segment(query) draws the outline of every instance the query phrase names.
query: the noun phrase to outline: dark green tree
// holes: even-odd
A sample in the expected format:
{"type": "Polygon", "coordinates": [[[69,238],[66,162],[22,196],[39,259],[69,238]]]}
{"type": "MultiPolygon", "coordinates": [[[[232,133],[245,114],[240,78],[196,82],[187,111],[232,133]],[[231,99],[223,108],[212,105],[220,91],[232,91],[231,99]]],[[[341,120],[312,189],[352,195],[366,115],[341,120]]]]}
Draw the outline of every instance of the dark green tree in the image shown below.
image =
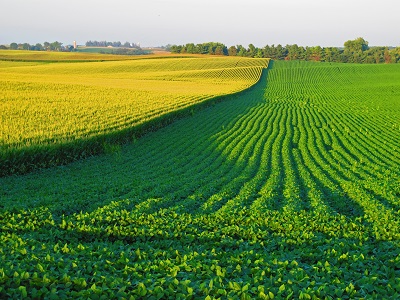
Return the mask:
{"type": "Polygon", "coordinates": [[[61,43],[57,41],[56,41],[50,44],[50,50],[59,51],[60,51],[62,47],[62,43],[61,43]]]}
{"type": "Polygon", "coordinates": [[[245,55],[246,57],[247,51],[242,45],[238,45],[238,51],[237,55],[240,56],[244,57],[245,55]]]}
{"type": "Polygon", "coordinates": [[[297,60],[304,59],[305,51],[306,50],[302,47],[300,47],[296,44],[292,44],[294,45],[286,45],[287,52],[287,56],[286,59],[291,60],[297,60]]]}
{"type": "Polygon", "coordinates": [[[279,43],[276,47],[276,51],[275,53],[276,59],[281,60],[285,59],[288,53],[288,50],[280,44],[279,43]]]}
{"type": "Polygon", "coordinates": [[[48,42],[44,42],[43,44],[44,50],[50,50],[50,43],[48,42]]]}
{"type": "Polygon", "coordinates": [[[250,57],[254,57],[256,53],[256,48],[253,44],[249,44],[248,46],[248,50],[247,51],[246,56],[250,57]]]}
{"type": "Polygon", "coordinates": [[[43,45],[39,43],[37,43],[34,47],[33,45],[33,50],[39,51],[43,50],[43,45]]]}

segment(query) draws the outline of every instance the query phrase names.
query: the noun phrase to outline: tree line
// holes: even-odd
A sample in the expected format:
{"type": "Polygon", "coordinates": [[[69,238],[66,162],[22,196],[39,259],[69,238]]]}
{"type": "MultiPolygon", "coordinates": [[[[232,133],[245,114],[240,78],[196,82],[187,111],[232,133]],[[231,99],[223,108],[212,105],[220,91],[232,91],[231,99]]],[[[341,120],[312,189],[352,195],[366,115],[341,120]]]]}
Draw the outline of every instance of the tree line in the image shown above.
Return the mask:
{"type": "MultiPolygon", "coordinates": [[[[74,45],[68,45],[64,46],[61,42],[56,41],[54,42],[44,42],[43,44],[39,43],[34,44],[24,43],[17,43],[13,42],[8,46],[4,45],[0,45],[0,49],[21,50],[44,51],[74,51],[74,45]]],[[[127,48],[141,50],[140,46],[135,43],[126,42],[123,44],[119,41],[115,42],[99,41],[87,41],[85,45],[88,47],[104,47],[127,48]]]]}
{"type": "MultiPolygon", "coordinates": [[[[331,62],[368,63],[396,63],[400,62],[400,47],[393,48],[387,47],[369,47],[367,41],[360,37],[353,40],[349,40],[344,43],[344,47],[333,47],[309,46],[303,47],[296,44],[283,46],[280,44],[276,45],[267,45],[261,48],[255,47],[252,43],[246,47],[239,45],[228,47],[222,43],[215,42],[203,43],[200,44],[188,43],[184,45],[168,45],[164,48],[174,53],[183,53],[250,57],[261,58],[271,58],[277,60],[301,60],[331,62]]],[[[47,51],[74,51],[74,47],[71,45],[64,46],[63,43],[56,41],[51,43],[47,42],[32,45],[28,43],[12,43],[8,46],[0,45],[0,49],[47,51]]],[[[138,44],[127,42],[123,44],[121,42],[93,41],[87,41],[85,45],[88,47],[111,47],[120,49],[127,48],[142,50],[138,44]]],[[[119,54],[128,54],[120,52],[119,54]]]]}
{"type": "Polygon", "coordinates": [[[123,48],[133,48],[140,49],[140,48],[139,44],[133,43],[128,42],[128,41],[122,44],[120,41],[115,42],[99,41],[87,41],[85,45],[88,47],[114,47],[118,48],[122,47],[123,48]]]}
{"type": "Polygon", "coordinates": [[[49,42],[44,42],[43,44],[39,43],[32,45],[28,43],[14,43],[16,42],[11,43],[8,47],[4,45],[0,45],[0,49],[22,50],[45,51],[65,51],[70,50],[70,47],[74,48],[72,47],[74,46],[63,46],[63,43],[56,41],[51,43],[49,42]]]}
{"type": "Polygon", "coordinates": [[[334,62],[363,63],[395,63],[400,62],[400,47],[393,48],[385,47],[369,47],[367,41],[361,37],[354,40],[349,40],[344,43],[344,47],[326,47],[316,46],[308,47],[299,46],[296,44],[283,46],[279,44],[277,46],[273,45],[267,45],[261,49],[251,44],[246,48],[241,45],[231,46],[228,48],[225,44],[213,42],[198,44],[189,43],[185,45],[172,45],[167,48],[173,53],[182,53],[201,54],[220,55],[237,56],[261,58],[271,58],[277,60],[306,60],[311,61],[334,62]]]}

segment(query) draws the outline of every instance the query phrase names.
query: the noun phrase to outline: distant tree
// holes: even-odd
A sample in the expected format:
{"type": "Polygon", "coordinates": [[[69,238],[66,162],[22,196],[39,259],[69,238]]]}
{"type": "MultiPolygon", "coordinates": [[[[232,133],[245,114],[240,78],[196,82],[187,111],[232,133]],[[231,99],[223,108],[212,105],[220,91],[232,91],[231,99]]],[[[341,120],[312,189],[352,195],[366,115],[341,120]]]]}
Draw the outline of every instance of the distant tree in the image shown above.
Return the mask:
{"type": "Polygon", "coordinates": [[[189,43],[185,46],[186,48],[186,52],[188,53],[192,53],[190,54],[196,53],[195,49],[195,45],[193,43],[189,43]]]}
{"type": "Polygon", "coordinates": [[[400,47],[396,47],[395,49],[391,50],[390,49],[390,53],[394,60],[394,62],[400,62],[400,47]]]}
{"type": "Polygon", "coordinates": [[[30,44],[28,43],[23,43],[22,45],[22,49],[25,50],[30,50],[30,44]]]}
{"type": "Polygon", "coordinates": [[[333,61],[332,56],[332,48],[330,47],[324,47],[322,53],[322,61],[327,62],[331,62],[333,61]]]}
{"type": "Polygon", "coordinates": [[[360,37],[354,40],[349,40],[344,43],[344,55],[347,62],[351,62],[360,63],[365,59],[365,55],[363,55],[363,52],[369,49],[368,44],[369,43],[362,38],[360,37]]]}
{"type": "Polygon", "coordinates": [[[266,58],[272,58],[273,54],[272,56],[272,47],[268,45],[266,45],[263,49],[263,57],[266,58]]]}
{"type": "Polygon", "coordinates": [[[177,45],[173,45],[170,47],[170,51],[173,53],[181,53],[182,47],[182,46],[177,45]]]}
{"type": "Polygon", "coordinates": [[[50,50],[59,51],[61,51],[62,45],[63,44],[57,41],[53,42],[50,45],[50,50]]]}
{"type": "Polygon", "coordinates": [[[237,56],[246,56],[247,51],[242,45],[238,45],[236,46],[237,50],[237,56]]]}
{"type": "Polygon", "coordinates": [[[0,49],[4,50],[9,49],[4,45],[0,45],[0,49]]]}
{"type": "Polygon", "coordinates": [[[37,43],[34,47],[33,45],[33,50],[39,51],[43,50],[43,45],[39,43],[37,43]]]}
{"type": "Polygon", "coordinates": [[[215,48],[215,55],[224,55],[224,50],[223,46],[219,45],[215,48]]]}
{"type": "Polygon", "coordinates": [[[46,50],[50,50],[50,43],[48,42],[44,42],[43,45],[44,49],[46,50]]]}
{"type": "Polygon", "coordinates": [[[229,47],[228,51],[228,55],[231,56],[236,56],[237,54],[237,50],[235,46],[230,46],[232,47],[229,47]]]}
{"type": "Polygon", "coordinates": [[[197,50],[198,52],[196,53],[203,54],[207,54],[208,52],[208,46],[205,44],[197,44],[196,47],[198,50],[197,50]]]}
{"type": "Polygon", "coordinates": [[[383,63],[384,61],[384,54],[386,47],[372,47],[363,53],[364,58],[363,59],[364,64],[365,63],[377,63],[375,64],[383,63]]]}
{"type": "Polygon", "coordinates": [[[248,50],[247,51],[246,56],[250,57],[254,57],[256,53],[256,48],[253,44],[249,44],[248,46],[248,50]]]}
{"type": "Polygon", "coordinates": [[[123,45],[123,47],[127,48],[131,48],[131,42],[130,44],[127,40],[123,45]]]}
{"type": "Polygon", "coordinates": [[[279,43],[276,47],[276,59],[281,60],[285,59],[286,55],[287,57],[288,52],[289,51],[280,44],[279,43]]]}
{"type": "Polygon", "coordinates": [[[256,58],[261,58],[263,57],[263,53],[262,49],[258,48],[256,48],[256,52],[254,56],[256,58]]]}
{"type": "Polygon", "coordinates": [[[332,58],[334,62],[344,62],[343,54],[343,50],[341,50],[335,47],[333,47],[332,49],[331,47],[332,53],[332,58]]]}
{"type": "Polygon", "coordinates": [[[322,48],[319,46],[316,46],[312,47],[306,47],[306,52],[307,56],[306,59],[312,61],[320,61],[322,56],[322,48]]]}
{"type": "Polygon", "coordinates": [[[192,47],[193,54],[200,54],[201,52],[202,45],[200,44],[195,44],[197,45],[192,44],[188,44],[188,49],[190,50],[192,47]]]}
{"type": "Polygon", "coordinates": [[[395,63],[396,61],[395,55],[391,55],[391,54],[388,48],[386,46],[386,49],[384,51],[384,61],[386,64],[391,63],[395,63]]]}
{"type": "Polygon", "coordinates": [[[19,49],[18,48],[18,44],[14,42],[10,44],[10,49],[15,50],[19,49]]]}
{"type": "Polygon", "coordinates": [[[296,44],[292,44],[294,45],[286,45],[285,47],[287,50],[287,54],[286,59],[289,60],[294,60],[303,59],[304,57],[305,49],[302,47],[300,47],[296,44]]]}

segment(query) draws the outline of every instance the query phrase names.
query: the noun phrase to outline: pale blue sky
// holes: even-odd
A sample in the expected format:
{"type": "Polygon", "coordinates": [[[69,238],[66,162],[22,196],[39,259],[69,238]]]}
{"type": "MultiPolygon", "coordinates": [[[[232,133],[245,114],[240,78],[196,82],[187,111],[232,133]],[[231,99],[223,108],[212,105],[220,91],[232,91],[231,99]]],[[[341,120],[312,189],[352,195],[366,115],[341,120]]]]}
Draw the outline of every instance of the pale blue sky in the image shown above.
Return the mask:
{"type": "Polygon", "coordinates": [[[400,46],[400,0],[289,0],[285,1],[255,0],[78,0],[0,0],[0,44],[27,42],[32,44],[47,41],[51,42],[56,40],[70,45],[75,40],[81,45],[89,40],[126,41],[139,43],[143,46],[156,46],[170,44],[202,43],[211,41],[224,43],[228,46],[240,44],[247,46],[251,43],[258,47],[275,44],[296,44],[304,46],[342,46],[346,40],[362,37],[368,41],[369,45],[400,46]]]}

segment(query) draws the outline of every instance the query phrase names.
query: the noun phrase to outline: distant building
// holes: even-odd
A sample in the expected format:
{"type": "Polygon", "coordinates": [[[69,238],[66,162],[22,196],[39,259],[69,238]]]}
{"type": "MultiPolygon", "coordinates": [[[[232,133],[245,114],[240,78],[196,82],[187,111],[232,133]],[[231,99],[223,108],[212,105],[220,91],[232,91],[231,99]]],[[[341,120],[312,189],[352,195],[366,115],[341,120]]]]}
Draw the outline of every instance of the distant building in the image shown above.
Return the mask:
{"type": "Polygon", "coordinates": [[[76,49],[77,47],[76,41],[73,41],[73,48],[76,49]]]}

